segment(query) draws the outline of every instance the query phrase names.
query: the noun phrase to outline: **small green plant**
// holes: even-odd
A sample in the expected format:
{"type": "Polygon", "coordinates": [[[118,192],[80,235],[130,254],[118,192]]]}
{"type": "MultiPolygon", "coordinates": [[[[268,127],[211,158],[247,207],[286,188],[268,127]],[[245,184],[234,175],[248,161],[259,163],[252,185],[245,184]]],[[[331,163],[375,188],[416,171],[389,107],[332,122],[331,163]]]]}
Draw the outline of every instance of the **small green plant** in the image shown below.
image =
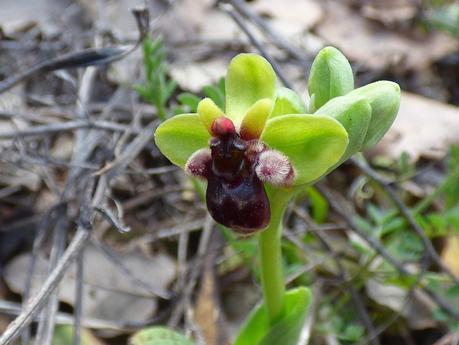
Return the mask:
{"type": "Polygon", "coordinates": [[[452,3],[439,4],[436,6],[432,6],[426,13],[426,18],[428,22],[436,28],[440,30],[444,31],[456,38],[459,38],[459,4],[454,2],[450,2],[452,3]]]}
{"type": "MultiPolygon", "coordinates": [[[[281,240],[284,214],[289,203],[299,192],[307,190],[319,206],[320,200],[310,185],[334,169],[353,154],[376,144],[390,127],[397,113],[400,100],[400,90],[397,84],[387,81],[380,81],[354,90],[353,72],[347,59],[335,48],[327,47],[320,52],[313,63],[308,86],[311,99],[309,111],[301,99],[294,91],[277,86],[276,74],[267,60],[257,54],[240,54],[230,62],[225,81],[225,102],[219,103],[207,97],[198,102],[195,113],[177,115],[162,123],[155,132],[155,143],[167,158],[205,185],[207,209],[216,221],[243,236],[258,235],[261,282],[264,300],[249,316],[234,345],[296,345],[302,331],[312,297],[310,290],[303,286],[286,291],[282,266],[281,240]]],[[[316,217],[321,219],[324,205],[318,207],[316,217]]],[[[138,343],[140,345],[163,344],[154,341],[138,343]]],[[[355,337],[358,332],[351,328],[349,337],[355,337]]]]}
{"type": "Polygon", "coordinates": [[[152,39],[149,35],[143,42],[143,58],[145,74],[145,80],[144,84],[138,84],[134,86],[134,89],[148,102],[152,104],[156,107],[158,117],[163,121],[167,119],[167,103],[177,87],[176,82],[170,79],[167,74],[166,52],[161,38],[152,39]]]}
{"type": "MultiPolygon", "coordinates": [[[[221,109],[225,108],[225,79],[221,78],[216,85],[207,85],[203,87],[202,92],[204,96],[209,98],[221,109]]],[[[174,111],[175,114],[186,113],[196,113],[198,108],[199,103],[201,100],[201,98],[189,92],[185,92],[178,95],[177,98],[179,105],[174,111]]]]}

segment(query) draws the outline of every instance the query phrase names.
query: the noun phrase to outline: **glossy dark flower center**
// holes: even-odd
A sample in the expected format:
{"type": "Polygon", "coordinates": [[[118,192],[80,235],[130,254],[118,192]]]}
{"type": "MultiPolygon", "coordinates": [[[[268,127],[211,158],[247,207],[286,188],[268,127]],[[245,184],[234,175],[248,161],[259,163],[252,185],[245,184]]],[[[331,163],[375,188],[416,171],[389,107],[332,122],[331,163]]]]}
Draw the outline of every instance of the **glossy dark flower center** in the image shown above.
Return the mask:
{"type": "Polygon", "coordinates": [[[258,155],[252,148],[255,142],[242,140],[230,120],[226,118],[216,119],[212,127],[214,135],[210,142],[211,158],[207,179],[208,183],[206,195],[207,206],[210,213],[216,221],[242,234],[250,234],[267,226],[270,219],[270,211],[268,199],[262,183],[255,171],[258,155]]]}

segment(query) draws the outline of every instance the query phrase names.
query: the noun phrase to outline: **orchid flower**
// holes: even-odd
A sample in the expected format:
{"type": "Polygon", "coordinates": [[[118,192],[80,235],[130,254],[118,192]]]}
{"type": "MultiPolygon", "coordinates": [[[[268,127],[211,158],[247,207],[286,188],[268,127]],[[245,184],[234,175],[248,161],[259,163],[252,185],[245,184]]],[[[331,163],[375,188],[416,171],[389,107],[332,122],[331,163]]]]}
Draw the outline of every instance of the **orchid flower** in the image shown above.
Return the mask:
{"type": "Polygon", "coordinates": [[[209,97],[199,102],[197,114],[180,114],[166,121],[157,129],[155,137],[157,146],[171,162],[183,168],[191,175],[207,181],[206,201],[210,213],[216,221],[242,234],[249,234],[266,228],[270,219],[270,201],[266,191],[266,185],[279,189],[290,189],[316,180],[340,160],[348,144],[348,132],[338,121],[327,115],[307,114],[300,98],[291,90],[276,87],[276,76],[270,64],[261,56],[254,54],[240,54],[231,60],[226,77],[226,108],[221,110],[209,97]]]}
{"type": "Polygon", "coordinates": [[[286,292],[282,270],[281,236],[283,216],[289,201],[299,191],[333,170],[352,155],[377,143],[390,127],[398,111],[400,100],[400,87],[391,81],[380,81],[355,89],[351,66],[343,54],[334,48],[328,47],[321,50],[312,65],[308,85],[310,98],[309,111],[295,91],[277,86],[276,75],[268,61],[256,54],[240,54],[233,58],[228,69],[225,82],[226,94],[225,109],[220,109],[211,99],[205,98],[198,104],[197,113],[174,116],[160,125],[155,134],[156,145],[170,161],[184,169],[187,173],[207,183],[206,200],[208,211],[216,221],[242,235],[250,235],[259,232],[260,271],[264,302],[253,311],[236,340],[234,345],[254,345],[297,344],[312,297],[310,290],[303,286],[286,292]]]}

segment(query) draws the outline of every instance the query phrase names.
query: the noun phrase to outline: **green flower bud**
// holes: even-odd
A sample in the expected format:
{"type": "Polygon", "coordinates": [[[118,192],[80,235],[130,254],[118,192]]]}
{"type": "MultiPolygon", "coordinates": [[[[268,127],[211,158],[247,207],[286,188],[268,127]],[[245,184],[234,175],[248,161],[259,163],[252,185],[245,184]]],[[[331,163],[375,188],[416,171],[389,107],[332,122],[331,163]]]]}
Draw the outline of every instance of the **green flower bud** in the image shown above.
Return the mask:
{"type": "Polygon", "coordinates": [[[347,95],[332,99],[319,109],[315,114],[327,115],[341,123],[348,133],[349,143],[344,154],[336,164],[332,168],[332,170],[357,152],[361,151],[371,120],[371,114],[372,112],[370,104],[364,96],[351,96],[347,95]]]}
{"type": "Polygon", "coordinates": [[[347,59],[340,51],[333,47],[325,47],[319,52],[314,61],[311,68],[308,84],[308,91],[311,98],[310,103],[310,111],[314,112],[331,99],[339,96],[343,96],[354,89],[354,81],[352,69],[347,59]]]}
{"type": "Polygon", "coordinates": [[[369,148],[377,144],[391,126],[397,114],[400,104],[400,98],[401,94],[399,85],[393,82],[387,81],[378,81],[351,91],[346,97],[354,97],[363,96],[370,104],[372,111],[370,124],[364,140],[363,149],[369,148]]]}

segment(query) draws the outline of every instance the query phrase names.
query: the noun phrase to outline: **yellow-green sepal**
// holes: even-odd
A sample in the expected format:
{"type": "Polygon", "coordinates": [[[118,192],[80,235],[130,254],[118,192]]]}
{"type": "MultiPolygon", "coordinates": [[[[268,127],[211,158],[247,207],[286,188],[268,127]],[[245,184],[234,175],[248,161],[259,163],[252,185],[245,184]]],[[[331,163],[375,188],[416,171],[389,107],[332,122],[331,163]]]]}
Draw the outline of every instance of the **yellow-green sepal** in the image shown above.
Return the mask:
{"type": "Polygon", "coordinates": [[[286,155],[295,169],[296,177],[293,185],[301,185],[316,180],[328,171],[330,167],[336,164],[345,152],[348,142],[348,134],[344,127],[336,120],[328,116],[321,115],[299,114],[290,114],[269,119],[262,135],[261,140],[271,148],[279,151],[286,155]]]}
{"type": "Polygon", "coordinates": [[[311,98],[310,101],[309,111],[314,112],[331,99],[335,97],[342,96],[354,89],[354,79],[352,69],[346,57],[337,49],[333,47],[324,47],[318,54],[314,60],[311,69],[308,82],[308,91],[311,98]]]}
{"type": "Polygon", "coordinates": [[[182,114],[173,117],[162,123],[157,129],[155,133],[155,142],[160,151],[174,164],[184,169],[184,167],[188,159],[195,151],[208,146],[208,141],[210,136],[206,128],[200,118],[198,114],[182,114]]]}
{"type": "Polygon", "coordinates": [[[208,98],[204,98],[198,103],[197,110],[199,116],[204,125],[210,134],[212,134],[211,128],[214,120],[224,115],[224,112],[216,105],[212,99],[208,98]]]}
{"type": "Polygon", "coordinates": [[[378,81],[359,88],[352,91],[346,96],[350,97],[363,96],[370,104],[372,110],[371,119],[367,133],[365,137],[363,148],[368,148],[376,145],[388,130],[394,121],[398,112],[400,104],[400,96],[401,94],[399,85],[390,81],[378,81]]]}
{"type": "Polygon", "coordinates": [[[258,101],[248,110],[242,121],[240,129],[240,134],[243,139],[247,140],[258,139],[261,135],[264,128],[267,120],[270,115],[273,108],[273,101],[267,98],[258,101]]]}
{"type": "Polygon", "coordinates": [[[275,101],[276,93],[276,75],[270,63],[264,58],[256,54],[240,54],[232,59],[227,71],[225,87],[226,103],[226,116],[232,120],[236,127],[239,127],[244,116],[252,105],[258,101],[266,98],[275,101]]]}
{"type": "Polygon", "coordinates": [[[284,87],[277,88],[277,95],[275,103],[274,108],[271,114],[271,118],[274,117],[287,114],[302,114],[307,113],[306,107],[303,101],[299,95],[294,91],[288,88],[284,87]]]}

